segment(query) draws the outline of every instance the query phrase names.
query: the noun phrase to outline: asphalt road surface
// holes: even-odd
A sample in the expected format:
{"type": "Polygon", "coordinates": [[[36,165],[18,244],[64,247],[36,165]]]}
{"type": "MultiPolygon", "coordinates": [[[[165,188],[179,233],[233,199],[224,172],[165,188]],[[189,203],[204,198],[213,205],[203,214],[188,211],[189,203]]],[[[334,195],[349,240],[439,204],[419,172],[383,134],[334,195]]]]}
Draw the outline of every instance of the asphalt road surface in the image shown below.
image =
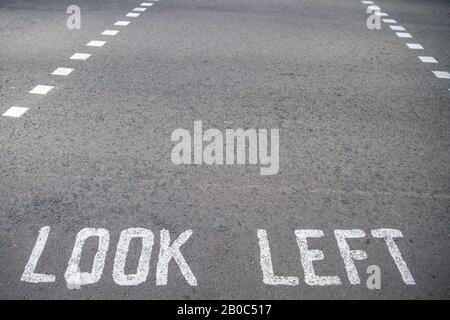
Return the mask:
{"type": "Polygon", "coordinates": [[[366,27],[368,3],[355,0],[164,0],[157,1],[81,0],[0,0],[0,210],[0,299],[373,299],[450,298],[450,79],[450,2],[442,0],[373,0],[382,19],[380,30],[366,27]],[[194,121],[202,121],[203,129],[250,129],[279,129],[279,170],[273,175],[261,175],[260,164],[174,164],[171,154],[176,142],[170,140],[174,130],[185,128],[193,135],[194,121]],[[78,5],[81,10],[81,30],[71,30],[66,25],[68,5],[78,5]],[[337,241],[338,230],[352,230],[350,239],[337,241]],[[58,67],[74,69],[69,75],[51,75],[58,67]],[[69,59],[77,52],[91,54],[87,60],[69,59]],[[137,239],[126,238],[128,228],[136,228],[137,239]],[[104,30],[120,31],[114,35],[101,35],[104,30]],[[130,21],[128,25],[113,25],[118,21],[130,21]]]}

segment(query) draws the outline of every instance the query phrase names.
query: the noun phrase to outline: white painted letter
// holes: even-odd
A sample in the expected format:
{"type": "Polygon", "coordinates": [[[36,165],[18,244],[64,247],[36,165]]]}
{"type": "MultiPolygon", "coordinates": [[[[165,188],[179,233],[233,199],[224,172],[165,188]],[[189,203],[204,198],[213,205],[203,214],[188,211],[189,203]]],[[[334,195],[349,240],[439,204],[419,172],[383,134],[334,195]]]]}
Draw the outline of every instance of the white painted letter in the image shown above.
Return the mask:
{"type": "Polygon", "coordinates": [[[68,285],[74,285],[78,286],[90,284],[93,284],[99,281],[102,275],[105,262],[105,260],[109,245],[109,232],[105,229],[85,228],[78,232],[70,260],[64,276],[68,285]],[[80,264],[82,250],[86,240],[89,238],[95,236],[99,238],[98,250],[95,255],[91,272],[80,272],[79,264],[80,264]],[[81,283],[72,284],[69,282],[73,279],[77,279],[81,283]]]}
{"type": "Polygon", "coordinates": [[[297,242],[299,247],[300,253],[301,263],[303,267],[305,276],[305,282],[309,285],[313,286],[314,285],[322,286],[329,285],[340,285],[341,282],[338,276],[319,276],[315,275],[315,274],[312,262],[325,259],[322,250],[308,250],[307,238],[319,238],[324,236],[323,231],[319,230],[296,230],[295,233],[297,237],[297,242]]]}
{"type": "Polygon", "coordinates": [[[174,258],[179,267],[181,272],[190,286],[197,286],[197,281],[189,266],[180,251],[180,247],[187,241],[192,234],[192,230],[185,230],[170,246],[170,234],[168,230],[161,230],[160,235],[160,248],[159,257],[157,265],[156,276],[156,285],[166,285],[168,277],[168,266],[171,259],[174,258]]]}
{"type": "Polygon", "coordinates": [[[360,284],[360,279],[355,265],[353,260],[360,260],[367,259],[367,255],[365,251],[359,250],[350,250],[345,238],[360,238],[365,237],[365,232],[356,228],[351,230],[336,230],[334,231],[337,242],[341,255],[342,256],[349,280],[351,284],[360,284]]]}
{"type": "Polygon", "coordinates": [[[284,285],[295,286],[299,284],[299,279],[295,276],[278,276],[274,275],[273,267],[267,232],[265,229],[257,229],[257,236],[259,240],[260,254],[260,264],[263,275],[263,283],[270,285],[284,285]]]}
{"type": "Polygon", "coordinates": [[[23,273],[21,277],[21,281],[29,282],[33,283],[46,282],[55,282],[55,276],[53,275],[41,274],[35,273],[36,266],[43,251],[45,247],[46,243],[50,230],[50,226],[46,226],[41,228],[39,232],[38,238],[33,249],[28,261],[26,265],[23,273]]]}
{"type": "Polygon", "coordinates": [[[120,285],[129,285],[136,286],[146,281],[150,266],[150,261],[152,249],[154,242],[154,235],[150,230],[142,228],[130,228],[121,232],[120,238],[117,246],[117,250],[114,262],[113,274],[113,278],[116,283],[120,285]],[[133,238],[142,238],[142,247],[136,274],[125,274],[124,272],[130,243],[133,238]]]}
{"type": "Polygon", "coordinates": [[[412,285],[416,284],[411,273],[407,266],[406,262],[404,261],[400,252],[393,238],[399,237],[403,237],[402,232],[396,229],[376,229],[371,231],[373,237],[380,238],[384,238],[387,245],[389,251],[397,267],[401,274],[403,280],[405,284],[412,285]]]}

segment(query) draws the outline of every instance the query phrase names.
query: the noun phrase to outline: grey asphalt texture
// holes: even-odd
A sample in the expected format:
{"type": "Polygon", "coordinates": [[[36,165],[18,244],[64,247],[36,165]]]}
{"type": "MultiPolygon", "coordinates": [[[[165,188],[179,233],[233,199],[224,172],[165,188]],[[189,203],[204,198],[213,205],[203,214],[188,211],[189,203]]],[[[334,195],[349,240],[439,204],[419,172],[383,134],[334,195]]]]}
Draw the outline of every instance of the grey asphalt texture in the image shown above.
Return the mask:
{"type": "MultiPolygon", "coordinates": [[[[450,295],[450,80],[436,79],[431,70],[450,71],[450,1],[380,0],[373,1],[413,35],[413,39],[400,39],[384,23],[381,30],[366,29],[366,6],[358,0],[161,0],[125,28],[112,26],[141,1],[0,0],[0,114],[13,105],[31,108],[22,118],[0,117],[0,299],[448,299],[450,295]],[[278,128],[280,132],[280,172],[273,176],[260,176],[258,166],[244,165],[174,165],[171,160],[171,132],[179,127],[193,130],[193,120],[202,120],[204,128],[278,128]],[[66,287],[64,275],[77,232],[86,227],[107,228],[112,240],[100,282],[72,291],[66,287]],[[112,272],[115,249],[121,231],[131,227],[149,228],[156,235],[148,281],[136,287],[122,287],[113,282],[112,272]],[[198,287],[189,287],[173,261],[169,269],[168,286],[155,286],[155,272],[160,229],[168,229],[173,237],[190,228],[194,233],[181,250],[198,281],[198,287]],[[326,258],[314,264],[318,275],[338,275],[344,283],[340,286],[312,287],[304,283],[295,229],[323,229],[325,237],[309,241],[311,248],[322,249],[326,258]],[[366,251],[369,259],[355,262],[363,284],[350,285],[333,233],[335,229],[363,229],[368,237],[352,241],[352,247],[366,251]],[[300,277],[299,287],[263,285],[256,231],[259,227],[268,231],[275,273],[300,277]],[[55,274],[55,283],[33,284],[19,281],[41,226],[51,226],[50,235],[36,272],[55,274]],[[370,236],[370,230],[383,227],[400,229],[404,236],[396,241],[417,285],[405,285],[383,241],[370,236]],[[82,30],[67,30],[65,9],[72,4],[82,7],[82,30]],[[369,290],[365,285],[367,265],[381,266],[382,290],[369,290]],[[56,86],[46,97],[27,94],[37,83],[56,86]],[[57,66],[76,69],[68,78],[49,75],[57,66]],[[68,58],[75,52],[93,53],[86,62],[72,61],[68,58]],[[437,66],[420,62],[417,55],[431,55],[439,61],[437,66]],[[84,47],[89,40],[107,40],[103,48],[84,47]],[[419,42],[426,48],[421,52],[408,49],[405,42],[419,42]],[[104,29],[121,30],[115,37],[99,36],[104,29]]],[[[89,243],[81,265],[88,268],[97,244],[89,243]]],[[[130,251],[128,269],[132,271],[140,249],[138,244],[130,251]]]]}

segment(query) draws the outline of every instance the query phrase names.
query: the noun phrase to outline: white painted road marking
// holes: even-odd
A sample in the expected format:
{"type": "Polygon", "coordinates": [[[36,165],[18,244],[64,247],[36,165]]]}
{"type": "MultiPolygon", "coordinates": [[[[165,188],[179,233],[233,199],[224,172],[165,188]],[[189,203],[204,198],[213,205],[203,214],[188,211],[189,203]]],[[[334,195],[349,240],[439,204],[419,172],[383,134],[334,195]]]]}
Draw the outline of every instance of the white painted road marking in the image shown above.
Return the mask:
{"type": "Polygon", "coordinates": [[[69,58],[72,60],[87,60],[91,55],[92,54],[80,53],[76,53],[69,58]]]}
{"type": "Polygon", "coordinates": [[[307,238],[320,238],[324,236],[323,230],[295,230],[295,234],[297,239],[297,243],[300,251],[300,258],[304,271],[304,280],[306,284],[313,286],[317,286],[340,285],[342,280],[337,276],[322,276],[316,275],[314,270],[313,261],[319,261],[324,259],[324,255],[322,250],[314,249],[309,249],[307,241],[307,238]]]}
{"type": "MultiPolygon", "coordinates": [[[[373,15],[380,16],[390,16],[386,13],[380,12],[381,8],[373,3],[372,1],[360,1],[364,4],[372,4],[367,7],[367,14],[370,11],[376,11],[373,15]]],[[[424,63],[439,63],[434,57],[430,56],[419,56],[418,58],[424,63]]],[[[450,76],[449,72],[443,71],[433,71],[434,75],[438,78],[450,79],[450,76]]],[[[422,50],[424,49],[422,45],[418,43],[406,43],[409,49],[416,50],[422,50]]],[[[407,32],[395,32],[397,37],[402,38],[413,38],[411,34],[407,32]]],[[[399,25],[389,25],[389,28],[394,31],[406,31],[404,27],[399,25]]],[[[382,18],[382,21],[387,24],[397,24],[397,21],[393,19],[382,18]]],[[[369,30],[370,28],[368,24],[369,30]]]]}
{"type": "Polygon", "coordinates": [[[269,242],[267,235],[267,231],[264,229],[257,229],[257,236],[259,241],[260,255],[260,264],[263,275],[263,283],[267,285],[280,285],[297,286],[299,283],[299,278],[296,276],[282,276],[274,274],[273,266],[269,242]]]}
{"type": "MultiPolygon", "coordinates": [[[[21,117],[24,113],[28,111],[28,108],[13,106],[1,115],[3,116],[8,117],[21,117]]],[[[154,0],[151,2],[144,2],[139,5],[143,7],[135,7],[132,12],[130,12],[125,16],[130,17],[137,17],[141,14],[136,12],[145,12],[147,8],[153,6],[154,2],[160,0],[154,0]]],[[[42,85],[38,85],[28,92],[34,94],[45,95],[55,87],[53,86],[42,85]]],[[[50,75],[67,76],[75,70],[71,68],[57,67],[50,75]]],[[[86,60],[92,55],[87,53],[75,53],[68,59],[75,60],[86,60]]],[[[86,44],[86,46],[93,47],[103,47],[107,41],[92,40],[86,44]]],[[[116,30],[104,30],[100,35],[111,36],[115,36],[120,31],[116,30]]],[[[114,25],[119,26],[126,26],[131,22],[129,21],[119,20],[114,23],[114,25]]]]}
{"type": "Polygon", "coordinates": [[[106,30],[102,32],[101,35],[114,36],[118,33],[120,32],[117,30],[106,30]]]}
{"type": "MultiPolygon", "coordinates": [[[[77,233],[70,259],[64,275],[68,289],[81,289],[81,286],[96,283],[101,279],[103,272],[110,242],[110,235],[108,229],[84,228],[77,233]],[[80,272],[80,265],[84,245],[91,238],[97,238],[97,250],[88,272],[80,272]]],[[[113,278],[116,283],[123,286],[135,286],[146,281],[150,266],[151,253],[154,242],[154,235],[150,230],[143,228],[129,228],[121,233],[117,246],[113,269],[113,278]],[[125,267],[130,244],[134,238],[141,238],[142,246],[136,273],[132,274],[125,274],[125,267]]],[[[180,250],[194,232],[190,229],[183,232],[171,243],[170,231],[163,229],[160,233],[160,247],[156,269],[156,286],[167,285],[169,268],[172,259],[177,264],[182,274],[190,286],[198,286],[197,280],[180,250]]],[[[21,281],[32,283],[49,282],[55,282],[55,275],[39,274],[34,271],[40,265],[39,260],[45,248],[50,231],[50,226],[44,226],[40,231],[34,247],[21,277],[21,281]]]]}
{"type": "Polygon", "coordinates": [[[33,283],[48,282],[55,282],[55,276],[53,275],[41,274],[35,273],[35,270],[40,257],[45,246],[47,241],[50,230],[50,226],[45,226],[39,230],[39,235],[28,261],[26,265],[23,273],[21,277],[21,281],[29,282],[33,283]]]}
{"type": "MultiPolygon", "coordinates": [[[[308,238],[322,238],[325,233],[321,230],[301,230],[294,230],[300,254],[300,261],[303,267],[305,283],[311,286],[318,286],[341,285],[342,283],[339,276],[320,276],[315,273],[313,262],[324,260],[324,254],[322,250],[314,249],[310,249],[308,245],[308,238]]],[[[356,285],[361,282],[355,265],[353,260],[364,260],[368,258],[367,253],[362,250],[351,250],[346,239],[365,238],[366,236],[365,231],[358,229],[351,229],[349,230],[335,230],[334,232],[338,247],[346,269],[349,280],[352,285],[356,285]]],[[[258,229],[257,234],[260,250],[260,264],[263,275],[263,283],[270,285],[283,285],[294,286],[298,285],[298,277],[294,276],[278,276],[273,274],[273,265],[266,229],[258,229]]],[[[371,235],[376,238],[381,238],[385,240],[389,253],[398,269],[405,284],[414,286],[415,282],[393,238],[399,238],[403,237],[402,232],[396,229],[376,229],[371,231],[371,235]]]]}
{"type": "Polygon", "coordinates": [[[438,62],[434,57],[430,56],[419,56],[419,58],[422,62],[427,63],[436,63],[438,62]]]}
{"type": "MultiPolygon", "coordinates": [[[[84,285],[98,283],[102,277],[107,255],[110,247],[110,234],[107,229],[83,228],[77,233],[71,256],[64,274],[68,289],[79,288],[84,285]],[[96,243],[95,256],[90,258],[89,267],[83,263],[88,272],[81,272],[80,265],[84,247],[93,237],[96,243]]],[[[114,260],[112,276],[115,283],[124,286],[136,286],[146,281],[148,277],[153,246],[155,237],[151,230],[144,228],[130,228],[121,232],[114,260]],[[136,273],[127,273],[128,257],[130,246],[133,240],[140,240],[142,245],[137,265],[133,262],[136,273]]],[[[294,232],[300,255],[300,262],[303,268],[304,279],[305,283],[311,286],[342,285],[341,277],[337,275],[326,276],[316,274],[315,267],[322,269],[318,265],[325,260],[323,245],[321,247],[314,239],[324,238],[324,231],[316,229],[298,229],[294,232]],[[313,238],[313,243],[308,243],[310,238],[313,238]]],[[[160,245],[156,270],[156,286],[168,285],[169,266],[172,260],[177,264],[182,275],[190,286],[198,286],[197,278],[193,273],[184,256],[181,249],[191,237],[193,230],[189,229],[184,231],[172,243],[169,230],[163,229],[160,233],[160,245]]],[[[365,260],[369,257],[364,250],[353,248],[357,243],[351,242],[351,247],[347,239],[358,239],[362,240],[367,237],[365,231],[358,229],[339,229],[334,231],[334,235],[350,284],[357,285],[361,282],[355,262],[365,260]]],[[[257,239],[259,244],[260,264],[264,284],[275,286],[281,285],[292,286],[299,286],[299,276],[285,276],[275,275],[269,241],[266,229],[257,229],[257,239]]],[[[51,274],[35,273],[37,268],[43,268],[43,263],[38,262],[44,252],[51,229],[49,225],[39,229],[39,234],[20,279],[25,282],[36,283],[55,282],[55,276],[51,274]]],[[[373,237],[385,242],[389,253],[399,272],[404,283],[408,285],[415,285],[415,281],[396,243],[397,238],[403,238],[402,232],[397,229],[373,229],[370,233],[373,237]]]]}
{"type": "Polygon", "coordinates": [[[401,38],[412,38],[411,34],[403,32],[396,32],[396,35],[401,38]]]}
{"type": "Polygon", "coordinates": [[[54,86],[40,85],[38,85],[32,89],[29,93],[42,95],[46,95],[48,92],[54,88],[54,86]]]}
{"type": "Polygon", "coordinates": [[[12,107],[8,109],[5,113],[2,114],[2,116],[9,117],[14,117],[16,118],[21,117],[24,113],[28,111],[28,108],[22,107],[12,106],[12,107]]]}
{"type": "Polygon", "coordinates": [[[156,270],[156,285],[159,286],[163,285],[167,285],[168,279],[168,269],[169,263],[173,258],[178,265],[182,274],[190,286],[198,286],[197,280],[183,256],[180,250],[180,248],[189,238],[192,235],[193,231],[189,229],[180,234],[180,236],[170,245],[170,235],[169,231],[164,229],[160,231],[160,248],[156,270]]]}
{"type": "Polygon", "coordinates": [[[97,47],[101,47],[107,42],[105,41],[91,40],[90,42],[86,44],[86,46],[97,47]]]}
{"type": "Polygon", "coordinates": [[[405,31],[405,28],[402,26],[394,26],[390,25],[389,27],[391,30],[398,31],[405,31]]]}
{"type": "Polygon", "coordinates": [[[130,228],[121,232],[117,247],[116,255],[114,261],[113,276],[114,282],[122,286],[131,285],[136,286],[146,281],[149,271],[151,254],[154,242],[154,235],[150,230],[142,228],[130,228]],[[125,268],[129,249],[131,241],[137,238],[141,238],[142,247],[138,265],[137,268],[136,273],[132,274],[125,274],[125,268]]]}
{"type": "Polygon", "coordinates": [[[414,285],[415,283],[414,279],[395,242],[393,238],[403,237],[403,233],[399,230],[393,229],[379,229],[371,231],[372,236],[378,238],[383,238],[385,241],[389,251],[400,273],[405,284],[410,285],[414,285]]]}
{"type": "Polygon", "coordinates": [[[432,71],[434,75],[438,78],[445,79],[450,79],[450,73],[446,71],[432,71]]]}
{"type": "Polygon", "coordinates": [[[109,245],[109,240],[110,238],[108,230],[100,228],[99,229],[91,228],[84,228],[77,234],[75,243],[69,263],[64,276],[68,285],[71,279],[79,279],[78,286],[97,283],[101,278],[109,245]],[[93,264],[90,272],[80,272],[81,253],[86,240],[92,237],[98,237],[98,246],[96,254],[95,253],[93,264]]]}
{"type": "Polygon", "coordinates": [[[74,69],[70,68],[58,67],[58,68],[54,70],[51,74],[52,75],[66,76],[70,74],[74,69]]]}
{"type": "Polygon", "coordinates": [[[114,23],[114,25],[119,26],[126,26],[131,22],[127,21],[118,21],[114,23]]]}
{"type": "Polygon", "coordinates": [[[408,48],[415,50],[420,50],[424,49],[422,45],[417,43],[407,43],[406,46],[407,44],[408,48]]]}
{"type": "Polygon", "coordinates": [[[361,238],[365,238],[365,231],[357,229],[353,229],[351,230],[336,230],[334,231],[336,239],[345,267],[347,274],[349,280],[352,285],[361,283],[359,275],[353,260],[363,260],[367,259],[367,252],[360,250],[351,250],[346,240],[346,239],[361,238]]]}

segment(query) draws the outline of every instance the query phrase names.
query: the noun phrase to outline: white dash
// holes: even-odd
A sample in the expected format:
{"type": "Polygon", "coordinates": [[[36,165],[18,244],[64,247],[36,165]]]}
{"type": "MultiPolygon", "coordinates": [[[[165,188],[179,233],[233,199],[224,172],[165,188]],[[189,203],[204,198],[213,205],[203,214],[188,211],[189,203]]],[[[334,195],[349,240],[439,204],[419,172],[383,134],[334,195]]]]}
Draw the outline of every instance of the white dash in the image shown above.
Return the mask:
{"type": "Polygon", "coordinates": [[[129,12],[131,13],[127,13],[126,16],[129,17],[137,17],[141,14],[137,13],[129,12]]]}
{"type": "Polygon", "coordinates": [[[368,6],[367,10],[368,8],[368,10],[377,11],[381,10],[381,8],[379,6],[375,5],[372,5],[368,6]]]}
{"type": "Polygon", "coordinates": [[[144,12],[148,9],[147,8],[143,8],[137,7],[133,9],[133,11],[138,12],[144,12]]]}
{"type": "Polygon", "coordinates": [[[72,60],[87,60],[91,55],[92,54],[82,53],[76,53],[69,58],[72,60]]]}
{"type": "Polygon", "coordinates": [[[434,75],[438,78],[446,79],[450,79],[450,73],[446,71],[432,71],[434,75]]]}
{"type": "Polygon", "coordinates": [[[407,45],[409,49],[420,50],[424,49],[422,45],[417,43],[408,43],[405,45],[407,45]]]}
{"type": "Polygon", "coordinates": [[[120,32],[117,30],[106,30],[102,32],[101,35],[114,36],[118,33],[120,32]]]}
{"type": "Polygon", "coordinates": [[[131,22],[129,21],[118,21],[114,23],[114,25],[119,26],[126,26],[131,22]]]}
{"type": "Polygon", "coordinates": [[[371,1],[360,1],[364,4],[375,4],[371,1]]]}
{"type": "Polygon", "coordinates": [[[396,20],[392,19],[382,19],[383,22],[389,24],[393,23],[396,24],[397,22],[396,20]]]}
{"type": "Polygon", "coordinates": [[[388,16],[388,14],[383,12],[375,12],[374,15],[379,16],[388,16]]]}
{"type": "Polygon", "coordinates": [[[412,38],[411,34],[403,32],[396,32],[396,35],[400,38],[412,38]]]}
{"type": "Polygon", "coordinates": [[[74,69],[70,68],[68,68],[58,67],[58,68],[54,70],[51,74],[52,75],[66,76],[70,74],[74,69]]]}
{"type": "Polygon", "coordinates": [[[141,3],[140,6],[150,7],[153,6],[153,3],[143,2],[145,3],[141,3]]]}
{"type": "Polygon", "coordinates": [[[40,85],[38,85],[32,89],[29,93],[42,95],[46,95],[48,92],[54,88],[54,86],[40,85]]]}
{"type": "Polygon", "coordinates": [[[6,112],[2,114],[2,116],[9,117],[13,117],[17,118],[22,116],[24,113],[28,111],[28,108],[23,107],[11,106],[6,112]]]}
{"type": "Polygon", "coordinates": [[[390,25],[389,28],[394,31],[405,31],[405,28],[402,26],[394,26],[390,25]]]}
{"type": "Polygon", "coordinates": [[[438,62],[434,57],[430,56],[420,56],[418,57],[422,62],[427,63],[436,63],[438,62]]]}
{"type": "Polygon", "coordinates": [[[90,42],[86,44],[86,46],[95,47],[101,47],[107,42],[105,41],[91,40],[90,42]]]}

